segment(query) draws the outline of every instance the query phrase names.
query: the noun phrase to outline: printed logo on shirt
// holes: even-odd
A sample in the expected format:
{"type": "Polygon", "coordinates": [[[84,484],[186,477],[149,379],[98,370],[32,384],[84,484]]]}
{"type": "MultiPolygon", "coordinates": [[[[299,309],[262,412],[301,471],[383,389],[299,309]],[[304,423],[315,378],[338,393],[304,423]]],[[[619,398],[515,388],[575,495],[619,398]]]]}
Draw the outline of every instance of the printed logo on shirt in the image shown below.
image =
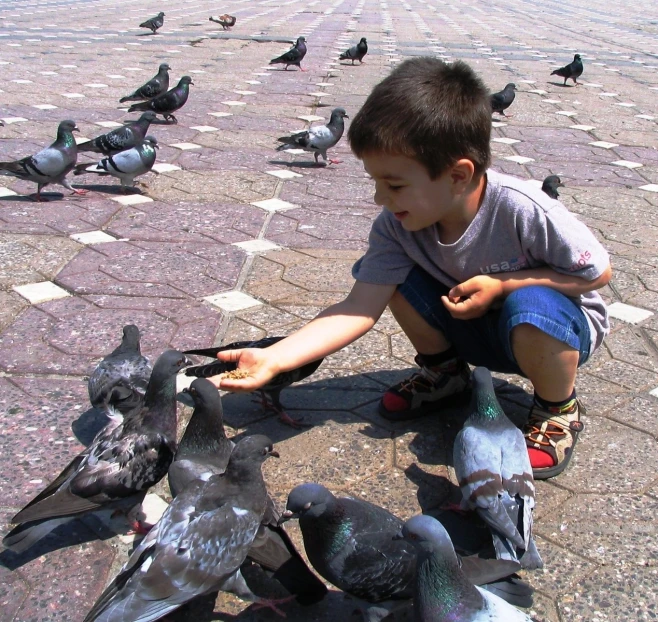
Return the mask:
{"type": "Polygon", "coordinates": [[[571,272],[577,271],[581,269],[585,266],[589,264],[589,260],[590,260],[592,256],[590,251],[584,251],[580,253],[578,261],[573,264],[570,268],[571,272]]]}
{"type": "Polygon", "coordinates": [[[499,263],[495,263],[480,268],[481,274],[487,274],[503,272],[518,271],[527,268],[528,264],[527,258],[525,256],[521,256],[499,263]]]}

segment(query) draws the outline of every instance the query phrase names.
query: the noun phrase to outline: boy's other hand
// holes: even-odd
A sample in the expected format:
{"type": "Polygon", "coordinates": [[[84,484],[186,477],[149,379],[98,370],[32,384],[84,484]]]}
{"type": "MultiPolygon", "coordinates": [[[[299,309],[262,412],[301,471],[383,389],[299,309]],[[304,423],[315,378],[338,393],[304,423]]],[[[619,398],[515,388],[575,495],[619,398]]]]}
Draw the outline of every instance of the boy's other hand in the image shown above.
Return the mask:
{"type": "Polygon", "coordinates": [[[483,316],[503,293],[502,282],[497,279],[483,275],[478,275],[454,287],[449,291],[448,296],[442,296],[442,301],[452,316],[457,319],[469,320],[483,316]]]}
{"type": "Polygon", "coordinates": [[[272,356],[267,354],[266,349],[250,348],[246,349],[221,351],[216,357],[221,361],[237,363],[237,369],[247,374],[245,378],[232,378],[220,375],[208,378],[217,388],[233,392],[251,392],[261,387],[274,377],[279,371],[271,361],[272,356]]]}

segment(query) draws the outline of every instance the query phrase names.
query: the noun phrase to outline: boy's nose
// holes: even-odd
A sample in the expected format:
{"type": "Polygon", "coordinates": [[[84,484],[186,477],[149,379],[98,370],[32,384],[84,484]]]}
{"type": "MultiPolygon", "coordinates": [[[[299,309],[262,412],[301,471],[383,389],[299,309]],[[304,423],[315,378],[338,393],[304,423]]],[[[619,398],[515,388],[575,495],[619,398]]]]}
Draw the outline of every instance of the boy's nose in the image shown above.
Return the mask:
{"type": "Polygon", "coordinates": [[[386,204],[386,194],[382,189],[379,184],[376,184],[374,196],[374,202],[378,205],[384,207],[386,204]]]}

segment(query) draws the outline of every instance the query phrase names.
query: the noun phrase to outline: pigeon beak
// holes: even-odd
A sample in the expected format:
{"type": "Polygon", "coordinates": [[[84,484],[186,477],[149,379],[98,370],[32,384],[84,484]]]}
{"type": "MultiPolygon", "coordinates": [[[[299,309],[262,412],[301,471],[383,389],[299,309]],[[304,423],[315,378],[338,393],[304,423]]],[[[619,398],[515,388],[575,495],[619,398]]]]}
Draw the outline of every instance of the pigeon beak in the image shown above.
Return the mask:
{"type": "Polygon", "coordinates": [[[280,458],[280,454],[275,450],[273,449],[269,451],[268,454],[271,457],[280,458]]]}
{"type": "Polygon", "coordinates": [[[561,182],[560,181],[557,185],[557,187],[563,187],[566,185],[564,184],[561,182]]]}
{"type": "Polygon", "coordinates": [[[77,125],[73,127],[71,131],[79,132],[80,131],[78,127],[77,126],[77,125]]]}
{"type": "Polygon", "coordinates": [[[288,510],[285,510],[281,515],[278,521],[277,522],[277,526],[280,526],[286,522],[294,518],[298,518],[299,514],[298,513],[294,513],[288,510]]]}

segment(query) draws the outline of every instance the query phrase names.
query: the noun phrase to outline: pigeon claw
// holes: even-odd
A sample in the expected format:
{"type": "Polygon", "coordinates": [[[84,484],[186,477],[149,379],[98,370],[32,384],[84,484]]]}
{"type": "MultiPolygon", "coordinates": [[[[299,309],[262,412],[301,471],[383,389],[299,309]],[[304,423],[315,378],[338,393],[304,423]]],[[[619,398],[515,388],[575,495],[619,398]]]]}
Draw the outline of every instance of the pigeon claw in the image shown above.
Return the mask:
{"type": "Polygon", "coordinates": [[[89,192],[87,190],[79,189],[73,189],[73,194],[76,195],[85,195],[89,192]]]}
{"type": "Polygon", "coordinates": [[[343,162],[342,161],[338,159],[329,159],[329,163],[335,164],[339,164],[343,162]]]}
{"type": "Polygon", "coordinates": [[[284,411],[278,411],[279,419],[282,423],[291,427],[294,429],[300,429],[312,427],[312,424],[302,422],[303,417],[299,419],[294,419],[284,411]]]}
{"type": "Polygon", "coordinates": [[[279,609],[276,605],[287,603],[296,598],[295,594],[287,597],[276,599],[269,599],[261,598],[251,607],[255,611],[264,608],[269,608],[281,617],[285,618],[287,617],[286,613],[279,609]]]}

